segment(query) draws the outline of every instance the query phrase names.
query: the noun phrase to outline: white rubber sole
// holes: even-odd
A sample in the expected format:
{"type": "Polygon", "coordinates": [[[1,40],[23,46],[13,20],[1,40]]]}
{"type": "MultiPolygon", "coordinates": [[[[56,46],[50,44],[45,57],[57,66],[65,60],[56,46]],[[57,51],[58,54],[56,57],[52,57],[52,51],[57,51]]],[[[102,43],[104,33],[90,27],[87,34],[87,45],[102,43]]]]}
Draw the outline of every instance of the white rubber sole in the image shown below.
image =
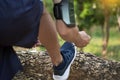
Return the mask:
{"type": "Polygon", "coordinates": [[[77,53],[76,46],[75,47],[75,54],[73,59],[68,67],[65,72],[62,76],[54,75],[53,73],[53,79],[56,80],[67,80],[69,76],[71,64],[72,64],[75,58],[77,53]]]}

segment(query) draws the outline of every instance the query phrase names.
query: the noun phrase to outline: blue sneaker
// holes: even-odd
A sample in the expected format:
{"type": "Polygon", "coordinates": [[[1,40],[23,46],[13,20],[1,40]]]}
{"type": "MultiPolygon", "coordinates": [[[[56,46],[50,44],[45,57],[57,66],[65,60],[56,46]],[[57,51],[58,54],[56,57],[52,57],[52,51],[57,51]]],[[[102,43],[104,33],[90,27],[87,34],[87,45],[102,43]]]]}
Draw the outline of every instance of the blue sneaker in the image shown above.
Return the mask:
{"type": "Polygon", "coordinates": [[[54,65],[53,68],[54,72],[53,77],[54,80],[67,80],[67,79],[69,76],[71,64],[72,64],[76,56],[76,48],[73,44],[69,42],[65,42],[61,48],[60,51],[61,49],[61,53],[62,55],[64,60],[63,61],[60,65],[56,67],[54,65]],[[62,66],[62,67],[61,68],[61,66],[62,66]],[[59,68],[58,69],[58,67],[59,67],[59,68]]]}

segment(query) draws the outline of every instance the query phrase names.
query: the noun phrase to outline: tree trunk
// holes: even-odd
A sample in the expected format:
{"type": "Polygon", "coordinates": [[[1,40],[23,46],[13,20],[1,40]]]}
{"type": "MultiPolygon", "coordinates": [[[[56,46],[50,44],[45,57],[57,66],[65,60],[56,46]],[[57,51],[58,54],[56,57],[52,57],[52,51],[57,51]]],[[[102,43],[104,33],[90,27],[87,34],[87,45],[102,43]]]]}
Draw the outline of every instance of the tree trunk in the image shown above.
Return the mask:
{"type": "Polygon", "coordinates": [[[120,32],[120,8],[118,6],[117,11],[117,16],[118,28],[120,32]]]}
{"type": "MultiPolygon", "coordinates": [[[[77,56],[73,64],[72,64],[70,77],[69,78],[68,80],[120,80],[120,63],[118,62],[107,60],[97,57],[96,56],[89,53],[78,52],[77,56]]],[[[36,53],[33,54],[29,52],[27,53],[21,54],[21,52],[17,54],[19,55],[19,56],[24,68],[24,70],[16,75],[13,80],[53,80],[52,77],[52,65],[50,59],[50,58],[47,54],[46,52],[41,52],[38,54],[39,53],[34,54],[36,53]]]]}
{"type": "Polygon", "coordinates": [[[107,47],[109,39],[109,19],[110,17],[109,12],[106,8],[104,11],[104,15],[105,19],[103,29],[103,44],[102,53],[103,57],[105,57],[107,52],[107,47]]]}

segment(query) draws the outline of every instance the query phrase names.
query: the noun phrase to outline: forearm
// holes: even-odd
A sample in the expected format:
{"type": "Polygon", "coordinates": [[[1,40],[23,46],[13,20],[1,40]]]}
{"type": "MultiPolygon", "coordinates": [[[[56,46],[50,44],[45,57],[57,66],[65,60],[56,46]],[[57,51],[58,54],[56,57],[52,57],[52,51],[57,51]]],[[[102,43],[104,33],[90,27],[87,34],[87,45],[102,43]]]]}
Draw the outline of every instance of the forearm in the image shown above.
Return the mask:
{"type": "Polygon", "coordinates": [[[56,20],[57,28],[57,30],[60,35],[64,40],[75,43],[76,46],[81,48],[86,46],[89,42],[90,40],[90,36],[84,31],[80,31],[79,33],[79,30],[77,26],[72,28],[67,27],[62,20],[56,20]]]}
{"type": "Polygon", "coordinates": [[[80,37],[79,32],[79,31],[77,27],[70,28],[66,26],[62,20],[56,20],[56,22],[57,30],[60,35],[63,39],[67,41],[74,42],[75,44],[76,40],[76,36],[78,36],[79,35],[80,37]]]}
{"type": "MultiPolygon", "coordinates": [[[[75,24],[74,17],[75,16],[69,17],[71,16],[68,16],[72,14],[65,14],[66,13],[64,9],[65,7],[65,9],[69,7],[70,6],[63,7],[61,8],[58,4],[57,7],[54,8],[54,15],[56,19],[56,24],[57,30],[60,35],[64,40],[75,43],[76,45],[76,46],[80,47],[84,47],[85,46],[89,43],[90,37],[84,32],[79,33],[79,31],[75,24]],[[67,20],[65,19],[68,18],[67,20]],[[56,14],[57,13],[59,14],[56,14]],[[85,36],[82,36],[83,35],[85,36]]],[[[62,1],[60,0],[53,0],[54,3],[59,3],[62,1]]],[[[66,2],[63,2],[64,5],[66,5],[66,2]]],[[[74,13],[72,10],[73,14],[74,14],[74,13]]],[[[69,13],[69,11],[67,12],[69,13]]]]}

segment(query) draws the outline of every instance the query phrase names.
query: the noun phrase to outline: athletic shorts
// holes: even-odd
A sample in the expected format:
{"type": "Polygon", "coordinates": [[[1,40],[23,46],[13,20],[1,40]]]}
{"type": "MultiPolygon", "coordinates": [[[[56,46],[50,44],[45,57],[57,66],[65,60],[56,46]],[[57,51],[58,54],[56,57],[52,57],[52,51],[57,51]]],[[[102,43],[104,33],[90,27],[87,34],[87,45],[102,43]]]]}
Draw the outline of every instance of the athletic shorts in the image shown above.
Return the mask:
{"type": "Polygon", "coordinates": [[[43,4],[41,0],[0,0],[0,46],[18,46],[22,47],[31,48],[37,41],[38,34],[39,28],[40,18],[42,14],[43,10],[43,4]]]}

